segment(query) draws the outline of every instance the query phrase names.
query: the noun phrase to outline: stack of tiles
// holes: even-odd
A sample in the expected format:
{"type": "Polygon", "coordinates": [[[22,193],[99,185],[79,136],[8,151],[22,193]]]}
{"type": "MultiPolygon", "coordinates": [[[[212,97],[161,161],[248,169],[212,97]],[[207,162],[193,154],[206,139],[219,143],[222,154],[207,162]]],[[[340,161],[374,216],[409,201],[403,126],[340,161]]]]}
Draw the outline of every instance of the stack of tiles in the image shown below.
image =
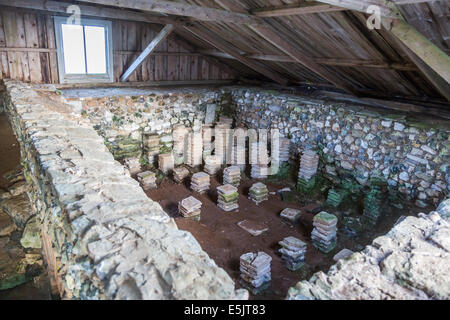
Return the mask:
{"type": "Polygon", "coordinates": [[[251,200],[255,202],[257,205],[263,201],[268,200],[268,190],[266,185],[262,183],[258,182],[258,183],[253,184],[249,191],[249,195],[251,200]]]}
{"type": "Polygon", "coordinates": [[[179,165],[184,163],[185,161],[185,149],[187,145],[187,140],[186,142],[187,135],[189,131],[184,125],[180,124],[176,124],[173,128],[173,148],[175,165],[179,165]]]}
{"type": "Polygon", "coordinates": [[[192,167],[194,167],[198,166],[202,164],[203,156],[202,151],[203,153],[203,143],[202,136],[201,132],[192,132],[188,134],[187,157],[187,164],[192,167]]]}
{"type": "Polygon", "coordinates": [[[124,162],[126,167],[129,171],[132,176],[136,175],[137,173],[141,172],[141,167],[140,163],[139,158],[128,158],[124,160],[124,162]]]}
{"type": "Polygon", "coordinates": [[[200,217],[202,202],[198,200],[192,196],[189,197],[179,202],[178,207],[179,212],[183,217],[198,221],[200,221],[200,217]]]}
{"type": "Polygon", "coordinates": [[[290,153],[289,155],[290,147],[290,139],[286,138],[280,138],[279,141],[279,161],[282,162],[288,162],[290,158],[290,153]]]}
{"type": "Polygon", "coordinates": [[[282,254],[282,259],[289,270],[294,271],[298,270],[304,265],[305,261],[306,247],[307,247],[306,243],[294,237],[290,236],[290,237],[285,238],[278,243],[283,247],[278,251],[282,254]]]}
{"type": "Polygon", "coordinates": [[[318,165],[319,161],[319,157],[315,151],[311,150],[305,150],[301,158],[299,175],[298,176],[299,179],[302,178],[308,181],[317,173],[318,165]]]}
{"type": "Polygon", "coordinates": [[[301,210],[289,208],[285,208],[280,214],[281,219],[293,225],[295,225],[299,220],[301,216],[301,210]]]}
{"type": "Polygon", "coordinates": [[[210,186],[210,177],[207,173],[203,172],[199,172],[194,174],[193,173],[191,180],[191,189],[194,191],[202,194],[209,190],[210,186]]]}
{"type": "Polygon", "coordinates": [[[156,184],[156,176],[154,172],[150,171],[144,171],[146,172],[139,173],[137,174],[137,178],[142,188],[146,191],[157,187],[156,184]]]}
{"type": "Polygon", "coordinates": [[[241,283],[254,294],[257,294],[270,286],[271,276],[271,262],[272,258],[267,254],[263,252],[252,252],[244,254],[240,258],[240,271],[241,283]]]}
{"type": "Polygon", "coordinates": [[[202,130],[203,150],[203,157],[205,158],[210,155],[212,154],[213,147],[212,136],[213,128],[212,130],[211,125],[203,125],[202,130]]]}
{"type": "Polygon", "coordinates": [[[315,151],[309,150],[305,150],[301,158],[300,167],[298,176],[298,180],[297,187],[300,191],[308,193],[314,189],[316,181],[315,177],[318,168],[319,158],[315,151]]]}
{"type": "Polygon", "coordinates": [[[239,167],[237,166],[232,166],[225,168],[223,172],[223,184],[230,184],[236,187],[238,187],[240,183],[241,179],[241,172],[239,167]]]}
{"type": "Polygon", "coordinates": [[[227,212],[235,210],[239,208],[238,203],[238,196],[239,198],[238,190],[237,188],[231,185],[227,184],[222,186],[217,187],[218,197],[218,207],[227,212]]]}
{"type": "Polygon", "coordinates": [[[254,179],[266,179],[269,173],[268,162],[268,158],[267,149],[263,148],[259,143],[255,142],[250,145],[250,150],[251,172],[251,177],[254,179]]]}
{"type": "Polygon", "coordinates": [[[244,128],[236,128],[233,133],[232,142],[232,157],[231,155],[232,164],[236,166],[240,167],[241,171],[244,171],[246,166],[246,146],[247,130],[244,128]]]}
{"type": "Polygon", "coordinates": [[[174,158],[172,153],[167,153],[165,154],[160,154],[158,157],[158,164],[159,168],[164,174],[168,174],[170,172],[174,169],[174,158]]]}
{"type": "Polygon", "coordinates": [[[370,191],[366,195],[364,199],[364,204],[363,221],[367,223],[367,224],[371,226],[375,226],[379,221],[382,214],[383,195],[380,187],[376,186],[372,186],[370,191]]]}
{"type": "Polygon", "coordinates": [[[314,215],[313,224],[314,228],[311,234],[312,243],[316,248],[325,253],[328,253],[334,249],[336,245],[337,221],[338,221],[337,217],[333,215],[323,211],[315,216],[314,215]]]}
{"type": "Polygon", "coordinates": [[[170,134],[164,134],[160,136],[159,137],[160,149],[160,153],[169,153],[173,151],[173,136],[170,134]]]}
{"type": "Polygon", "coordinates": [[[330,189],[328,193],[328,195],[326,203],[329,205],[335,207],[333,208],[337,208],[342,204],[346,197],[348,193],[346,190],[340,189],[330,189]]]}
{"type": "Polygon", "coordinates": [[[216,123],[221,125],[221,124],[225,125],[229,128],[231,128],[233,123],[233,119],[228,117],[220,116],[219,121],[216,123]]]}
{"type": "Polygon", "coordinates": [[[228,158],[232,156],[227,153],[232,152],[232,146],[229,144],[232,142],[231,137],[232,139],[231,125],[228,123],[220,123],[220,122],[216,124],[214,131],[215,137],[214,145],[215,151],[215,155],[219,156],[222,162],[222,164],[226,164],[229,159],[228,158]]]}
{"type": "Polygon", "coordinates": [[[173,178],[175,182],[179,184],[183,182],[185,178],[187,178],[188,177],[190,173],[188,169],[186,167],[182,166],[178,167],[173,169],[173,178]]]}
{"type": "Polygon", "coordinates": [[[151,134],[153,135],[147,135],[144,140],[145,147],[148,159],[149,164],[153,165],[155,164],[157,159],[157,155],[159,154],[160,149],[159,140],[159,136],[155,134],[151,134]]]}
{"type": "Polygon", "coordinates": [[[236,143],[235,142],[233,149],[233,157],[232,155],[233,165],[234,165],[239,167],[241,171],[244,171],[246,166],[246,160],[245,151],[246,153],[245,147],[245,143],[244,145],[240,145],[236,143]]]}
{"type": "Polygon", "coordinates": [[[218,156],[214,155],[208,155],[210,156],[206,156],[205,160],[204,171],[209,174],[211,175],[215,175],[220,169],[221,167],[221,160],[218,156]]]}

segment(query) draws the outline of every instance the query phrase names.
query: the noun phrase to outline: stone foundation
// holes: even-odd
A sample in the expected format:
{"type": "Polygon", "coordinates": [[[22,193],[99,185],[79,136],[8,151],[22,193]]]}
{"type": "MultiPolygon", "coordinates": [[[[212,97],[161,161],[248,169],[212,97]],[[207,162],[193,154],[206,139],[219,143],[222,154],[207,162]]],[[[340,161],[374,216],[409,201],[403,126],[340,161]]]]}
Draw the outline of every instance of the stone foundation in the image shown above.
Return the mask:
{"type": "Polygon", "coordinates": [[[329,300],[347,300],[422,299],[434,299],[449,300],[450,293],[450,198],[435,211],[427,215],[421,214],[417,217],[407,217],[399,222],[385,235],[377,238],[361,252],[352,254],[349,258],[339,260],[326,274],[322,272],[317,273],[308,281],[301,281],[294,287],[289,289],[287,299],[294,300],[312,299],[329,300]]]}
{"type": "Polygon", "coordinates": [[[6,80],[2,86],[1,97],[20,145],[26,180],[30,185],[30,194],[44,238],[44,248],[49,266],[58,284],[60,296],[65,299],[233,299],[246,297],[246,291],[235,291],[232,279],[210,259],[190,233],[177,230],[173,220],[163,211],[159,205],[147,197],[136,181],[131,178],[128,171],[115,160],[104,144],[104,139],[97,134],[90,122],[74,111],[73,105],[66,104],[63,98],[53,92],[36,90],[32,85],[6,80]]]}
{"type": "Polygon", "coordinates": [[[112,90],[113,96],[96,96],[94,91],[91,97],[74,97],[74,93],[67,93],[67,102],[73,106],[75,110],[90,120],[97,132],[105,139],[105,143],[117,161],[126,158],[140,158],[142,163],[147,163],[149,154],[146,142],[147,137],[154,135],[158,136],[160,140],[160,148],[159,153],[166,153],[171,151],[172,145],[172,130],[174,125],[181,124],[196,131],[200,130],[205,118],[207,106],[213,107],[216,111],[215,116],[217,120],[223,109],[227,109],[230,102],[219,90],[203,90],[195,89],[191,90],[181,90],[151,91],[136,96],[119,94],[121,92],[112,90]]]}
{"type": "MultiPolygon", "coordinates": [[[[96,97],[94,92],[87,92],[88,97],[77,98],[73,93],[67,97],[68,102],[75,106],[75,110],[89,119],[99,133],[103,136],[108,147],[119,159],[123,156],[142,156],[146,151],[143,141],[145,135],[156,134],[163,140],[171,135],[173,124],[182,123],[191,128],[200,125],[205,118],[205,112],[207,104],[216,105],[216,120],[220,114],[234,117],[238,125],[253,129],[279,129],[281,134],[291,140],[293,147],[291,156],[298,163],[298,153],[310,148],[318,151],[321,156],[321,173],[339,181],[343,176],[350,175],[362,186],[369,186],[371,177],[382,178],[389,186],[391,193],[400,194],[407,201],[415,201],[418,206],[437,205],[450,192],[450,122],[446,121],[416,119],[400,114],[391,114],[382,110],[340,103],[332,103],[314,99],[254,88],[224,87],[207,91],[203,89],[155,91],[150,93],[140,93],[136,96],[120,95],[96,97]]],[[[162,148],[159,153],[168,152],[162,148]]]]}
{"type": "Polygon", "coordinates": [[[322,174],[341,177],[348,175],[353,176],[360,185],[369,186],[371,177],[378,177],[386,181],[392,191],[404,195],[405,200],[415,201],[418,206],[437,205],[450,192],[450,122],[416,118],[399,114],[389,114],[388,111],[340,103],[331,103],[313,99],[271,91],[256,89],[236,89],[231,91],[235,106],[237,122],[249,128],[258,129],[278,128],[281,134],[289,138],[294,146],[293,154],[312,148],[318,151],[321,156],[322,174]]]}

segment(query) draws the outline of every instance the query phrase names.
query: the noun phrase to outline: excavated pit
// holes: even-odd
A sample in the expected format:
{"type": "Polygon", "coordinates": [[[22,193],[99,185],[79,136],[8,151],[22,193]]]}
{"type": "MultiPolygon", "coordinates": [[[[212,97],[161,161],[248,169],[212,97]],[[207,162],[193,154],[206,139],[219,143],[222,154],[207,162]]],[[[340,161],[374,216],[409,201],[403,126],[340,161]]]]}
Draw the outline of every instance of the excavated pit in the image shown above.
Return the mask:
{"type": "MultiPolygon", "coordinates": [[[[177,185],[170,177],[164,177],[157,188],[146,192],[151,199],[158,202],[165,211],[173,218],[180,229],[188,231],[193,234],[202,247],[215,262],[228,273],[239,288],[239,257],[246,252],[262,251],[272,256],[271,271],[272,279],[270,288],[257,295],[250,294],[250,299],[284,299],[290,287],[294,286],[299,281],[308,279],[315,273],[321,271],[326,273],[332,265],[337,262],[332,259],[336,253],[345,248],[355,252],[360,251],[377,237],[385,234],[391,229],[401,216],[414,216],[423,211],[412,204],[405,204],[405,209],[388,208],[381,223],[371,229],[357,235],[351,235],[338,228],[338,243],[335,249],[327,254],[321,252],[312,245],[310,236],[312,229],[312,213],[308,213],[305,207],[315,208],[315,213],[325,203],[324,197],[319,194],[306,201],[302,200],[294,201],[283,200],[281,194],[276,192],[293,183],[279,182],[271,182],[267,183],[270,194],[268,200],[257,205],[248,198],[248,191],[252,184],[258,181],[247,178],[243,180],[239,188],[239,210],[231,212],[225,212],[217,206],[217,196],[216,187],[221,185],[222,180],[219,176],[211,178],[211,187],[210,192],[203,194],[194,193],[189,187],[189,181],[177,185]],[[300,270],[291,271],[286,268],[278,251],[280,247],[278,242],[289,236],[293,236],[307,243],[307,250],[305,264],[300,270]],[[199,222],[184,218],[178,213],[178,202],[192,195],[202,202],[201,218],[199,222]],[[304,218],[296,225],[292,225],[281,220],[279,214],[284,208],[304,209],[304,218]],[[270,229],[258,236],[254,236],[239,227],[237,223],[246,219],[270,229]]],[[[343,210],[326,208],[328,212],[341,216],[345,214],[343,210]]],[[[352,217],[361,217],[356,212],[352,217]]]]}
{"type": "MultiPolygon", "coordinates": [[[[371,186],[360,187],[356,201],[348,200],[336,208],[327,203],[328,191],[337,187],[342,188],[342,183],[328,176],[328,168],[323,165],[318,175],[322,182],[311,192],[305,193],[296,188],[300,149],[296,149],[289,162],[287,174],[263,180],[250,179],[249,165],[239,187],[239,210],[235,212],[224,212],[217,205],[217,195],[216,188],[222,184],[222,174],[212,177],[210,190],[202,196],[189,188],[190,178],[181,184],[176,184],[170,174],[164,175],[153,162],[141,161],[140,171],[151,170],[158,174],[158,187],[146,192],[148,197],[159,204],[166,214],[174,220],[179,230],[190,232],[213,261],[228,274],[235,284],[235,289],[240,289],[239,257],[246,252],[263,251],[272,257],[271,287],[258,295],[250,294],[250,299],[285,299],[289,290],[300,281],[309,279],[319,271],[327,273],[336,262],[332,257],[344,248],[356,252],[361,251],[378,237],[384,235],[406,216],[416,216],[421,212],[431,212],[443,196],[438,192],[433,193],[424,201],[417,201],[417,192],[407,185],[402,197],[385,198],[382,216],[378,224],[369,227],[361,223],[364,207],[363,199],[371,186]],[[336,248],[326,255],[311,244],[312,217],[321,210],[338,216],[339,221],[336,248]],[[284,265],[278,252],[278,242],[289,236],[293,236],[307,243],[306,264],[298,271],[289,271],[284,265]],[[178,212],[178,203],[191,195],[202,202],[201,221],[186,220],[178,212]],[[248,198],[249,188],[257,181],[265,183],[269,190],[269,199],[257,205],[248,198]],[[290,225],[280,219],[280,212],[286,208],[302,209],[302,216],[298,224],[290,225]],[[260,235],[254,237],[236,224],[244,220],[269,228],[260,235]],[[287,187],[290,191],[279,192],[287,187]]],[[[216,104],[220,115],[232,116],[240,126],[254,126],[255,119],[265,125],[272,115],[283,112],[280,107],[272,105],[259,120],[249,106],[248,116],[241,112],[245,106],[239,97],[248,97],[244,89],[228,89],[214,90],[150,90],[116,89],[66,90],[63,95],[53,100],[63,99],[66,103],[64,107],[73,106],[72,112],[95,129],[117,161],[122,163],[132,155],[142,159],[146,151],[143,138],[146,134],[166,135],[171,132],[171,125],[180,121],[191,124],[204,120],[206,105],[216,104]]],[[[0,124],[2,136],[8,137],[0,146],[3,150],[0,172],[10,170],[19,163],[18,149],[11,130],[0,124]]],[[[43,297],[25,284],[7,291],[0,291],[0,298],[43,297]]],[[[339,161],[332,164],[337,167],[351,161],[357,164],[359,160],[338,152],[339,161]]],[[[446,168],[445,164],[437,163],[438,170],[444,167],[444,177],[435,175],[440,188],[443,184],[446,168]]],[[[404,130],[405,125],[383,119],[396,131],[404,130]]],[[[436,152],[427,147],[421,149],[432,154],[447,156],[439,145],[436,152]]],[[[358,111],[361,117],[374,117],[373,114],[358,111]]],[[[356,122],[356,131],[369,132],[356,122]]],[[[438,132],[445,137],[438,142],[444,141],[448,131],[443,130],[438,132]]],[[[347,173],[338,177],[348,179],[349,168],[344,168],[347,173]]],[[[189,168],[192,173],[200,171],[203,167],[189,168]]],[[[420,187],[422,180],[410,182],[420,187]]],[[[319,128],[317,119],[310,122],[319,128]]],[[[293,130],[295,139],[302,136],[293,130]]],[[[51,90],[45,89],[47,95],[52,95],[51,90]]],[[[311,105],[307,105],[305,110],[312,110],[311,105]]],[[[279,102],[276,97],[270,104],[279,102]]],[[[1,116],[0,121],[6,121],[6,117],[1,116]]],[[[321,157],[321,162],[331,163],[321,157]]],[[[352,183],[357,184],[357,179],[352,178],[352,183]]],[[[434,139],[430,145],[436,148],[434,139]]],[[[0,181],[6,187],[5,181],[0,181]]]]}

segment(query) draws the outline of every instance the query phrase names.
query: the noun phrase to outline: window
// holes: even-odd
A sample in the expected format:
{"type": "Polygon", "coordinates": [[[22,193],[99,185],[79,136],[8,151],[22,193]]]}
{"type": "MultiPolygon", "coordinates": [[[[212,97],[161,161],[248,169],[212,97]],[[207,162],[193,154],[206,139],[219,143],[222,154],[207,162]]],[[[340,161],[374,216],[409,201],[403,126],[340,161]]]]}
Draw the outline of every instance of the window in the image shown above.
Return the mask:
{"type": "Polygon", "coordinates": [[[113,82],[112,50],[112,25],[110,21],[86,19],[81,19],[81,25],[67,23],[67,18],[63,17],[54,17],[56,34],[58,61],[58,66],[60,79],[60,83],[102,82],[113,82]]]}

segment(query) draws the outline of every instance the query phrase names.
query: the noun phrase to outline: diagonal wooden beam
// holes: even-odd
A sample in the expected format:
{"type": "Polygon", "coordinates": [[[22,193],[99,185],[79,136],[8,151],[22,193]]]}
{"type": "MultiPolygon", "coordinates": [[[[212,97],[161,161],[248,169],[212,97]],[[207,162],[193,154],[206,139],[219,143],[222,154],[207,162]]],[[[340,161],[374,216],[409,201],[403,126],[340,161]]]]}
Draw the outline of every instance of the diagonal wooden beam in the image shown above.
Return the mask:
{"type": "Polygon", "coordinates": [[[384,23],[385,28],[389,31],[399,40],[427,64],[432,69],[444,79],[448,83],[450,83],[450,57],[433,43],[405,21],[401,19],[394,20],[390,23],[384,23]]]}
{"type": "Polygon", "coordinates": [[[95,4],[97,4],[148,11],[157,12],[173,15],[192,17],[202,21],[219,21],[240,24],[250,24],[256,22],[255,17],[246,13],[238,13],[217,9],[182,3],[170,1],[156,0],[81,0],[79,1],[95,4]]]}
{"type": "Polygon", "coordinates": [[[231,56],[240,62],[268,78],[273,80],[278,83],[284,86],[288,84],[287,80],[277,73],[254,61],[241,55],[240,52],[232,48],[226,43],[217,38],[217,36],[209,34],[209,32],[203,31],[196,27],[184,26],[184,29],[190,32],[199,38],[209,43],[217,49],[231,56]]]}
{"type": "Polygon", "coordinates": [[[252,14],[258,17],[275,17],[295,15],[332,12],[347,10],[347,9],[340,7],[330,5],[326,4],[320,4],[313,2],[303,2],[296,6],[283,6],[277,7],[256,9],[251,11],[252,14]]]}
{"type": "Polygon", "coordinates": [[[386,30],[390,31],[403,45],[414,53],[417,57],[405,51],[427,79],[432,83],[441,94],[449,100],[448,84],[450,84],[450,57],[443,51],[414,28],[406,22],[396,5],[397,4],[421,3],[429,1],[413,0],[398,0],[395,2],[387,2],[383,0],[362,0],[358,1],[350,0],[316,0],[319,2],[340,6],[345,8],[365,12],[369,4],[378,4],[382,9],[382,24],[386,30]],[[424,62],[433,72],[423,65],[424,62]],[[422,61],[417,61],[418,56],[422,61]],[[389,10],[390,14],[386,14],[389,10]]]}
{"type": "Polygon", "coordinates": [[[166,25],[160,32],[149,44],[138,57],[130,66],[124,73],[121,77],[121,82],[125,82],[128,78],[144,60],[159,44],[171,34],[174,30],[175,29],[173,25],[166,25]]]}
{"type": "Polygon", "coordinates": [[[407,47],[400,43],[403,48],[405,53],[410,59],[417,67],[422,73],[441,94],[444,97],[450,102],[450,83],[447,82],[435,72],[415,54],[407,47]]]}

